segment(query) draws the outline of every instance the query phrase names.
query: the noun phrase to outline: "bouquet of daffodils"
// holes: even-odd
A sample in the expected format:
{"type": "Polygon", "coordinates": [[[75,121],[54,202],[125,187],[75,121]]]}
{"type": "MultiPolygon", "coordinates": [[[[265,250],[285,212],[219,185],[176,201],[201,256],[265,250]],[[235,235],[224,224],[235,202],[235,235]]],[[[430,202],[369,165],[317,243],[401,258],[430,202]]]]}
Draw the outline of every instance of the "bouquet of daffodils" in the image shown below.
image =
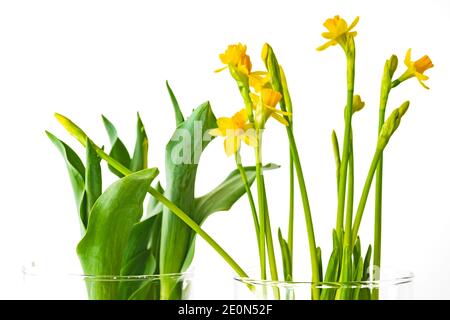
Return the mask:
{"type": "MultiPolygon", "coordinates": [[[[355,92],[355,43],[357,18],[349,25],[339,15],[324,22],[327,31],[322,34],[328,41],[317,49],[320,51],[339,44],[346,57],[347,95],[344,111],[345,126],[340,145],[338,135],[332,130],[332,144],[336,163],[337,205],[336,226],[332,231],[333,249],[328,261],[324,259],[315,238],[312,210],[309,203],[307,189],[293,128],[293,107],[284,70],[270,45],[264,44],[262,52],[263,71],[254,71],[244,44],[230,45],[220,57],[224,67],[216,72],[228,70],[243,100],[243,108],[230,117],[215,118],[209,103],[203,103],[186,120],[168,83],[167,88],[175,111],[176,131],[166,147],[166,182],[152,183],[158,175],[158,168],[148,168],[148,142],[143,123],[138,114],[136,143],[132,155],[120,139],[114,126],[106,117],[102,118],[111,143],[109,152],[92,141],[86,133],[66,117],[56,114],[56,119],[85,147],[86,153],[84,163],[70,147],[50,133],[48,135],[64,157],[75,194],[82,235],[77,251],[85,273],[94,276],[162,275],[182,273],[187,270],[194,256],[195,238],[198,233],[229,264],[240,277],[248,277],[239,264],[200,226],[212,212],[229,210],[240,197],[246,194],[252,215],[259,257],[260,280],[294,281],[294,186],[298,183],[308,239],[312,277],[311,298],[327,300],[336,299],[379,299],[378,289],[345,287],[335,288],[321,288],[320,283],[347,283],[377,280],[381,258],[383,153],[409,107],[409,100],[393,109],[386,118],[388,99],[392,90],[410,78],[416,78],[426,90],[424,71],[434,66],[427,55],[414,62],[408,49],[404,62],[407,68],[399,77],[395,76],[399,61],[394,54],[386,61],[381,80],[377,139],[363,188],[355,197],[354,182],[353,115],[364,108],[365,103],[355,92]],[[275,245],[271,222],[264,175],[264,171],[279,167],[273,164],[264,164],[262,157],[263,138],[266,122],[275,119],[284,126],[289,144],[289,204],[287,237],[279,228],[275,245]],[[224,137],[224,152],[235,159],[236,167],[219,186],[201,197],[195,195],[195,183],[199,157],[212,138],[224,137]],[[359,237],[359,231],[370,190],[375,179],[375,216],[373,249],[370,244],[364,254],[359,237]],[[110,170],[120,179],[103,191],[101,164],[102,160],[107,162],[110,170]],[[240,151],[244,144],[254,149],[254,162],[252,166],[243,166],[240,151]],[[282,279],[279,274],[276,251],[281,253],[282,279]],[[143,204],[148,193],[146,211],[143,204]],[[253,181],[257,190],[252,190],[253,181]]],[[[157,283],[89,283],[88,290],[90,297],[96,299],[178,299],[182,297],[182,288],[177,280],[161,277],[157,283]]],[[[275,299],[281,297],[274,288],[275,299]]]]}

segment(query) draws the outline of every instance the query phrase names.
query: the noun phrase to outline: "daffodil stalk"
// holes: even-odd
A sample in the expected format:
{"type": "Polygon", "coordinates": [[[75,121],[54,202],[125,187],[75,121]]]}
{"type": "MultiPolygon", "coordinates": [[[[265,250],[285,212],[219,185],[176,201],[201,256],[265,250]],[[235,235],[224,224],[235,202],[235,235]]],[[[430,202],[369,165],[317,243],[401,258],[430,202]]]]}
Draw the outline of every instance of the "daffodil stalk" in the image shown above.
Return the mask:
{"type": "Polygon", "coordinates": [[[427,88],[423,82],[429,78],[423,72],[433,66],[427,55],[417,61],[411,61],[411,51],[407,52],[405,62],[407,69],[397,80],[391,81],[397,65],[397,60],[394,55],[386,62],[380,97],[378,140],[356,210],[354,206],[355,161],[353,146],[353,132],[352,123],[354,113],[363,109],[365,104],[359,95],[355,95],[355,40],[356,32],[352,30],[358,22],[358,17],[349,25],[337,15],[323,24],[329,30],[322,34],[328,41],[317,50],[323,50],[331,46],[339,45],[346,55],[347,96],[344,111],[345,124],[341,150],[336,133],[332,132],[332,142],[336,165],[337,201],[336,227],[333,231],[333,250],[324,275],[322,271],[322,253],[316,242],[310,205],[296,141],[293,132],[292,105],[285,74],[270,45],[265,44],[262,51],[262,58],[267,71],[252,71],[252,65],[249,57],[246,53],[246,46],[241,44],[232,45],[219,57],[237,83],[240,93],[244,100],[245,108],[231,118],[220,118],[217,122],[218,128],[212,130],[212,135],[219,135],[225,137],[225,150],[228,156],[234,154],[238,170],[241,160],[239,151],[242,141],[254,147],[255,154],[258,201],[257,209],[244,171],[241,166],[240,173],[246,187],[258,240],[261,269],[261,279],[266,280],[266,258],[268,258],[271,280],[278,280],[265,182],[262,170],[262,134],[268,119],[273,118],[285,126],[289,144],[289,200],[288,231],[287,242],[279,228],[278,233],[283,262],[284,277],[286,281],[292,280],[293,267],[294,233],[294,170],[296,175],[302,201],[309,246],[312,275],[312,299],[339,299],[378,298],[378,291],[347,288],[348,282],[369,280],[368,267],[371,261],[372,249],[370,245],[363,260],[360,240],[358,234],[365,208],[373,181],[376,175],[375,210],[374,266],[379,266],[381,259],[382,158],[383,152],[409,106],[408,101],[392,112],[385,122],[385,113],[390,90],[408,79],[415,77],[427,88]],[[341,289],[320,289],[316,284],[323,281],[346,283],[341,289]],[[250,129],[254,133],[250,135],[246,132],[250,129]],[[229,141],[235,146],[229,148],[229,141]]]}
{"type": "MultiPolygon", "coordinates": [[[[422,82],[429,78],[423,74],[426,70],[433,67],[433,64],[430,58],[426,55],[416,61],[411,61],[411,49],[408,49],[404,62],[407,68],[407,70],[397,79],[393,81],[392,79],[398,64],[398,58],[393,54],[390,59],[386,61],[384,69],[381,87],[379,113],[379,118],[378,131],[380,135],[385,119],[385,113],[388,100],[391,89],[397,87],[400,83],[413,77],[417,78],[419,82],[425,89],[430,89],[422,82]]],[[[381,155],[379,161],[376,173],[375,207],[374,240],[374,250],[373,267],[379,269],[381,266],[381,247],[382,225],[382,192],[383,170],[383,155],[381,155]]],[[[372,295],[373,299],[378,299],[379,291],[375,289],[372,295]]]]}
{"type": "MultiPolygon", "coordinates": [[[[284,116],[289,113],[284,110],[277,110],[276,106],[282,98],[281,88],[276,90],[268,73],[259,71],[251,72],[252,65],[249,57],[246,53],[246,46],[240,44],[228,46],[227,50],[220,57],[222,63],[226,64],[232,76],[236,80],[239,89],[244,101],[248,115],[249,126],[253,127],[255,132],[256,142],[254,146],[256,171],[256,181],[258,194],[259,230],[259,245],[261,272],[261,278],[266,280],[266,266],[265,262],[266,246],[267,244],[267,254],[270,270],[271,280],[278,280],[278,272],[276,262],[269,214],[268,209],[264,178],[262,170],[262,136],[265,126],[266,121],[271,117],[286,125],[290,124],[284,116]],[[252,88],[255,92],[250,92],[252,88]]],[[[293,227],[290,226],[289,237],[290,248],[293,248],[293,227]]],[[[293,203],[290,212],[290,225],[293,225],[293,203]]],[[[221,125],[218,120],[218,125],[220,130],[221,125]]]]}
{"type": "MultiPolygon", "coordinates": [[[[239,265],[216,241],[193,220],[189,215],[184,212],[168,199],[160,192],[156,189],[150,186],[147,192],[150,194],[173,212],[179,218],[210,245],[229,265],[240,277],[248,277],[247,273],[239,265]]],[[[85,132],[69,119],[61,114],[55,114],[55,116],[64,128],[85,147],[90,140],[85,132]]],[[[92,145],[99,157],[106,161],[111,166],[125,176],[132,174],[132,171],[110,156],[101,148],[92,142],[92,145]]]]}
{"type": "MultiPolygon", "coordinates": [[[[278,62],[272,48],[267,44],[265,44],[263,50],[262,56],[271,79],[274,90],[284,93],[280,103],[280,107],[282,111],[287,113],[284,116],[288,125],[285,126],[290,146],[290,158],[295,167],[303,205],[306,226],[307,230],[310,253],[312,275],[312,281],[316,283],[320,282],[319,273],[319,265],[312,217],[306,185],[300,160],[300,158],[292,126],[290,125],[292,116],[292,105],[287,85],[287,83],[284,71],[278,62]]],[[[313,299],[319,299],[319,291],[317,288],[313,288],[313,299]]],[[[293,212],[291,209],[289,222],[290,220],[289,230],[293,229],[293,212]]],[[[290,186],[291,194],[292,192],[292,186],[290,186]]],[[[290,237],[293,237],[292,232],[290,237]]]]}
{"type": "Polygon", "coordinates": [[[239,150],[235,152],[235,158],[237,169],[238,169],[246,191],[250,206],[256,234],[256,240],[258,245],[258,249],[259,251],[260,243],[259,239],[260,231],[259,223],[258,219],[258,215],[255,204],[252,192],[251,191],[246,172],[242,165],[242,162],[239,150]]]}
{"type": "MultiPolygon", "coordinates": [[[[383,156],[381,153],[376,172],[375,203],[374,240],[374,249],[373,266],[379,268],[381,264],[381,248],[382,204],[382,195],[383,163],[383,156]]],[[[391,58],[386,61],[383,74],[381,87],[379,111],[378,130],[378,134],[380,134],[385,121],[385,115],[388,99],[392,86],[392,77],[398,65],[398,60],[396,56],[392,54],[391,58]]],[[[374,293],[377,299],[378,297],[378,292],[374,293]]]]}
{"type": "Polygon", "coordinates": [[[365,207],[372,183],[380,158],[390,139],[399,126],[402,118],[408,109],[409,107],[409,101],[405,101],[401,106],[394,110],[383,125],[379,135],[376,149],[374,153],[359,202],[352,229],[351,247],[355,245],[358,238],[358,234],[362,219],[365,207]]]}

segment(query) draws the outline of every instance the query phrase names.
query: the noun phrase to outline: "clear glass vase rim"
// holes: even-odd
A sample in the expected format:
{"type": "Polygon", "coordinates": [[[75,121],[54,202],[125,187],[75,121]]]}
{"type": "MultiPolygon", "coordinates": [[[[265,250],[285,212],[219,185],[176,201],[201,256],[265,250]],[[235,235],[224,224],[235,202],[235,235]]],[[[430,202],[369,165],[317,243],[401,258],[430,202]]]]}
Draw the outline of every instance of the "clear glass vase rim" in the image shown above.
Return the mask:
{"type": "Polygon", "coordinates": [[[237,275],[234,275],[234,280],[242,283],[247,284],[259,286],[299,286],[303,285],[314,286],[361,286],[373,286],[380,287],[386,285],[398,285],[412,282],[415,277],[413,272],[400,269],[390,268],[381,269],[381,272],[386,269],[390,272],[395,274],[395,276],[386,277],[380,280],[351,281],[347,282],[329,282],[323,281],[319,282],[307,281],[299,280],[301,281],[269,280],[264,280],[251,277],[241,277],[237,275]]]}
{"type": "Polygon", "coordinates": [[[24,276],[37,277],[45,277],[80,278],[84,280],[101,281],[135,281],[154,280],[171,278],[178,279],[178,278],[187,279],[192,277],[194,272],[193,267],[188,271],[177,273],[155,274],[127,275],[96,275],[84,274],[73,272],[63,273],[65,272],[53,272],[53,270],[46,270],[42,271],[37,269],[39,268],[31,263],[30,265],[24,265],[22,268],[22,273],[24,276]]]}

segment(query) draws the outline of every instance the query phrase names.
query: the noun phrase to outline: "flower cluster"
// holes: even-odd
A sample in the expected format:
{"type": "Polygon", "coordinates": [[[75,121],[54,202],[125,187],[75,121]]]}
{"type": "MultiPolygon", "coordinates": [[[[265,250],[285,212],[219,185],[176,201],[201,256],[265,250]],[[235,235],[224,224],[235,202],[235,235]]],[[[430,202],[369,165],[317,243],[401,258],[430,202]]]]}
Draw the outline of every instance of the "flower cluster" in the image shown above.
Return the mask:
{"type": "Polygon", "coordinates": [[[268,72],[264,71],[252,71],[252,63],[247,51],[247,46],[240,43],[237,44],[229,45],[225,52],[219,55],[220,60],[225,66],[215,71],[218,72],[222,71],[228,68],[232,76],[243,90],[241,89],[246,107],[233,115],[231,118],[225,117],[219,118],[217,122],[218,127],[210,131],[210,134],[214,136],[221,136],[225,138],[224,146],[226,154],[229,156],[239,151],[242,141],[251,146],[255,147],[258,143],[257,130],[262,129],[267,121],[271,117],[284,125],[290,125],[286,118],[291,114],[276,108],[282,98],[282,94],[274,89],[268,72]]]}

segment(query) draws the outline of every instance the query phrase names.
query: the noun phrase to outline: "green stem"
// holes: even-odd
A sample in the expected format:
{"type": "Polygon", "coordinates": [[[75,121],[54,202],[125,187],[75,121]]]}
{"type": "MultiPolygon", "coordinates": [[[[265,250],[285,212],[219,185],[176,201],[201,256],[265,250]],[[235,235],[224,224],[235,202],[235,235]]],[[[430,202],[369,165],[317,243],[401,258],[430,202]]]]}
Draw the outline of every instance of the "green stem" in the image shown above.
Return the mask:
{"type": "Polygon", "coordinates": [[[278,274],[275,255],[273,240],[271,228],[270,217],[268,209],[268,205],[267,201],[264,177],[262,177],[263,184],[264,198],[265,214],[266,224],[265,222],[266,234],[267,248],[269,264],[271,276],[271,280],[273,281],[277,281],[278,279],[278,274]]]}
{"type": "Polygon", "coordinates": [[[293,241],[294,233],[294,166],[292,154],[289,152],[289,188],[289,211],[288,234],[288,246],[291,257],[291,264],[290,269],[293,270],[293,247],[294,239],[293,241]]]}
{"type": "Polygon", "coordinates": [[[378,163],[383,151],[377,148],[374,154],[364,186],[358,207],[353,225],[352,234],[352,247],[354,246],[357,240],[359,229],[361,222],[363,214],[372,183],[377,167],[378,163]]]}
{"type": "MultiPolygon", "coordinates": [[[[316,243],[313,224],[310,206],[306,188],[306,186],[300,161],[299,155],[295,139],[291,127],[287,126],[286,128],[290,146],[293,161],[297,175],[298,182],[301,194],[304,211],[305,221],[306,226],[307,230],[310,253],[311,266],[312,274],[312,281],[316,283],[320,282],[319,271],[319,267],[316,249],[317,248],[316,243]]],[[[312,293],[313,299],[318,300],[320,296],[320,289],[313,287],[312,293]]]]}
{"type": "MultiPolygon", "coordinates": [[[[208,243],[229,265],[240,277],[249,277],[245,272],[239,265],[217,242],[193,220],[184,212],[158,191],[151,186],[148,191],[149,193],[174,213],[179,218],[208,243]]],[[[97,154],[109,164],[124,175],[129,175],[133,173],[133,172],[108,155],[103,150],[96,146],[95,148],[97,152],[97,154]]]]}
{"type": "Polygon", "coordinates": [[[350,246],[352,239],[352,227],[353,211],[354,189],[354,159],[353,148],[352,133],[351,131],[350,140],[349,160],[348,181],[348,190],[346,214],[345,223],[345,231],[344,246],[350,246]]]}
{"type": "Polygon", "coordinates": [[[194,231],[200,236],[222,257],[233,269],[240,277],[249,277],[245,272],[227,252],[207,233],[193,220],[185,213],[168,199],[154,188],[150,187],[149,189],[149,193],[174,213],[179,218],[185,223],[194,231]]]}
{"type": "MultiPolygon", "coordinates": [[[[374,251],[373,266],[379,268],[381,265],[381,247],[382,225],[382,193],[383,171],[383,156],[381,154],[376,173],[375,205],[374,239],[374,251]]],[[[390,78],[383,77],[383,81],[382,86],[380,97],[379,118],[378,127],[378,136],[380,133],[383,125],[385,121],[385,112],[390,91],[392,87],[398,85],[394,83],[391,83],[390,78]]],[[[377,300],[379,295],[378,290],[374,290],[373,294],[373,298],[377,300]]]]}
{"type": "Polygon", "coordinates": [[[340,171],[338,195],[338,204],[336,226],[337,233],[340,234],[343,228],[344,218],[344,213],[346,193],[347,174],[349,155],[352,114],[354,88],[355,62],[355,54],[353,52],[347,54],[347,101],[345,111],[345,122],[344,137],[342,153],[342,158],[340,166],[340,171]]]}
{"type": "Polygon", "coordinates": [[[243,167],[241,161],[241,157],[239,151],[237,151],[235,155],[236,165],[240,173],[241,178],[243,182],[245,190],[247,194],[252,214],[256,236],[257,243],[259,248],[260,244],[259,239],[260,231],[258,218],[255,204],[254,200],[248,181],[247,175],[244,168],[243,167]]]}
{"type": "Polygon", "coordinates": [[[258,196],[259,223],[260,227],[259,238],[259,251],[261,271],[261,279],[266,281],[266,270],[265,247],[265,235],[266,225],[265,202],[264,187],[262,167],[261,143],[262,143],[261,135],[258,128],[256,133],[258,138],[257,146],[255,148],[256,170],[256,177],[258,196]]]}

